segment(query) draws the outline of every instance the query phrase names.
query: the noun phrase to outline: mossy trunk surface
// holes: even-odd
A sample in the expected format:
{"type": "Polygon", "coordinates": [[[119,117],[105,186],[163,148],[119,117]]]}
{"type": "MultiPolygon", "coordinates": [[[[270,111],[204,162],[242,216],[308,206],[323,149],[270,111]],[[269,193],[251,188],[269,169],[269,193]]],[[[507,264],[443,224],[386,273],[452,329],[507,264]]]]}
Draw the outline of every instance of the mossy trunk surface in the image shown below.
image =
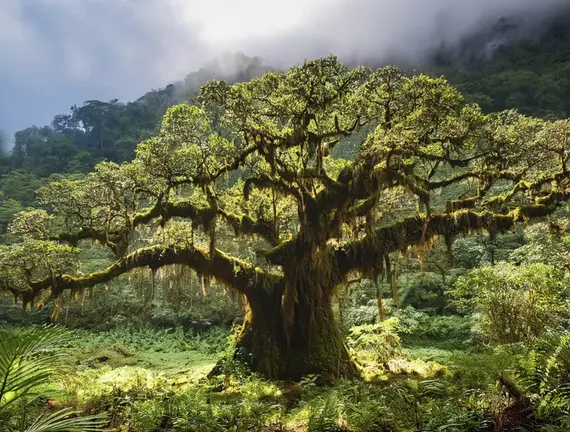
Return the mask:
{"type": "Polygon", "coordinates": [[[331,305],[332,289],[322,290],[314,290],[320,281],[308,280],[304,284],[286,288],[285,293],[277,292],[256,294],[249,299],[249,308],[238,343],[237,350],[238,356],[249,364],[253,370],[273,379],[298,380],[303,376],[315,373],[325,380],[343,376],[351,376],[357,373],[356,368],[350,357],[334,316],[331,305]],[[286,305],[285,299],[288,289],[294,289],[296,299],[290,310],[286,305]]]}

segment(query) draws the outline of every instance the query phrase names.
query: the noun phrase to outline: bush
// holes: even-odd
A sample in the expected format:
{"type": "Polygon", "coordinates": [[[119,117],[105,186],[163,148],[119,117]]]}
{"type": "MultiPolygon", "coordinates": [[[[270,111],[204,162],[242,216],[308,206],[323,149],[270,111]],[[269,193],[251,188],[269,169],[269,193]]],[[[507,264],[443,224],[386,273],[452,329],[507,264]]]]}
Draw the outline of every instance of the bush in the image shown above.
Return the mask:
{"type": "Polygon", "coordinates": [[[398,329],[401,333],[411,335],[420,332],[425,323],[428,319],[429,315],[423,312],[417,310],[411,306],[407,306],[406,308],[393,310],[390,314],[398,319],[398,329]]]}
{"type": "Polygon", "coordinates": [[[402,297],[402,301],[403,305],[410,306],[435,313],[441,313],[447,308],[447,300],[445,293],[447,286],[443,284],[441,277],[434,273],[426,272],[423,278],[417,277],[412,279],[408,288],[402,297]]]}
{"type": "Polygon", "coordinates": [[[400,352],[400,339],[396,332],[398,321],[396,318],[391,318],[380,323],[363,325],[351,328],[349,334],[347,342],[348,346],[363,363],[386,366],[391,359],[397,356],[400,352]]]}
{"type": "Polygon", "coordinates": [[[423,330],[423,332],[428,339],[441,341],[458,340],[466,340],[471,336],[472,321],[471,317],[464,317],[453,315],[448,316],[439,316],[429,317],[423,330]]]}
{"type": "Polygon", "coordinates": [[[548,330],[558,326],[566,319],[569,304],[567,287],[564,273],[550,266],[539,264],[524,265],[520,267],[505,263],[492,267],[484,267],[477,269],[458,279],[452,292],[457,301],[458,309],[473,314],[476,321],[476,329],[487,342],[497,344],[531,342],[548,330]]]}
{"type": "Polygon", "coordinates": [[[470,339],[472,331],[472,318],[468,316],[447,315],[433,316],[409,306],[403,309],[394,309],[390,314],[398,319],[397,330],[405,340],[410,341],[410,339],[414,341],[444,342],[452,344],[461,343],[470,339]]]}
{"type": "Polygon", "coordinates": [[[361,306],[352,307],[347,310],[345,320],[344,318],[343,326],[345,329],[349,329],[353,327],[361,326],[369,324],[372,324],[378,320],[379,313],[378,310],[377,301],[373,300],[371,305],[361,306]]]}

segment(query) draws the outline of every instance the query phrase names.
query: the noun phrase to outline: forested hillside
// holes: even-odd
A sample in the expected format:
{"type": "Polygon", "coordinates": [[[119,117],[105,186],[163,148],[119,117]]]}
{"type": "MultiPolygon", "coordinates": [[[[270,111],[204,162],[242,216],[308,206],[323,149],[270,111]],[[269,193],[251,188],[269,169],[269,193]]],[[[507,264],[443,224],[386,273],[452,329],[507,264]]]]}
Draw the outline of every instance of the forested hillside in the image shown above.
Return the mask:
{"type": "MultiPolygon", "coordinates": [[[[270,70],[259,58],[249,58],[242,54],[226,54],[197,72],[190,73],[184,81],[171,84],[162,89],[152,90],[137,100],[129,103],[93,100],[71,107],[70,112],[56,115],[51,125],[31,127],[16,133],[12,153],[0,158],[0,189],[3,198],[0,205],[0,222],[4,227],[11,215],[35,201],[33,192],[44,179],[55,173],[87,173],[101,160],[117,162],[132,160],[137,143],[153,135],[166,108],[178,103],[193,101],[202,85],[212,79],[223,79],[230,83],[245,81],[270,70]]],[[[468,39],[457,49],[450,50],[443,48],[433,58],[432,63],[420,66],[422,70],[434,76],[443,75],[471,101],[478,103],[486,113],[515,108],[525,114],[562,119],[570,109],[570,32],[565,15],[558,17],[537,35],[503,44],[493,41],[505,39],[505,35],[515,33],[516,25],[503,20],[486,32],[468,39]]]]}
{"type": "Polygon", "coordinates": [[[421,71],[405,72],[394,66],[346,66],[334,56],[304,62],[284,71],[272,71],[260,61],[237,53],[131,103],[89,101],[55,117],[52,125],[17,132],[13,152],[2,159],[2,240],[0,256],[0,429],[11,432],[90,431],[135,432],[261,431],[266,432],[464,432],[567,431],[570,427],[570,122],[568,118],[570,31],[556,18],[534,39],[510,37],[513,25],[507,20],[451,49],[443,47],[421,71]],[[60,328],[38,328],[53,322],[60,328]]]}
{"type": "Polygon", "coordinates": [[[503,19],[489,31],[466,39],[459,50],[448,51],[444,50],[434,57],[435,72],[443,74],[471,100],[478,103],[487,113],[514,108],[525,114],[554,118],[566,117],[570,111],[570,30],[568,26],[570,12],[566,11],[549,20],[547,25],[526,34],[517,29],[517,23],[503,19]]]}
{"type": "Polygon", "coordinates": [[[132,160],[137,143],[153,135],[166,109],[175,104],[193,101],[202,85],[213,79],[223,79],[230,83],[243,81],[271,70],[260,59],[247,57],[240,53],[220,57],[199,71],[190,73],[183,81],[170,84],[163,89],[153,90],[133,102],[123,103],[117,100],[107,101],[92,100],[71,107],[70,112],[56,115],[50,125],[32,127],[16,132],[11,153],[0,158],[0,190],[2,197],[0,208],[0,223],[4,229],[11,215],[33,203],[35,199],[34,191],[42,184],[43,180],[54,174],[71,174],[86,173],[92,170],[97,162],[104,160],[119,162],[132,160]]]}

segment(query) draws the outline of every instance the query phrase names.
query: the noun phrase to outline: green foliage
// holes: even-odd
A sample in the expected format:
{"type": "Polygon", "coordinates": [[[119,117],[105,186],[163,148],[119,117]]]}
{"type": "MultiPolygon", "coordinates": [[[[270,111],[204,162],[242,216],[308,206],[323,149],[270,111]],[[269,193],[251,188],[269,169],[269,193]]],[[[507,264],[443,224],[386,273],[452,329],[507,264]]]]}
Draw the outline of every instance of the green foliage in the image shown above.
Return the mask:
{"type": "Polygon", "coordinates": [[[541,339],[533,350],[524,357],[518,379],[525,394],[532,400],[537,414],[540,419],[548,424],[552,425],[552,429],[546,430],[561,430],[569,425],[570,415],[570,338],[568,334],[559,335],[553,334],[541,339]]]}
{"type": "Polygon", "coordinates": [[[347,339],[347,344],[355,353],[359,360],[366,364],[374,364],[386,367],[389,361],[400,353],[400,339],[396,332],[398,325],[398,320],[394,317],[376,324],[371,324],[354,327],[350,329],[347,339]]]}
{"type": "MultiPolygon", "coordinates": [[[[451,65],[437,70],[444,73],[463,91],[468,94],[470,100],[478,102],[487,111],[495,111],[515,107],[525,113],[531,113],[535,115],[565,117],[570,111],[566,101],[569,89],[566,79],[568,72],[567,54],[570,48],[570,34],[564,24],[568,13],[565,12],[546,23],[539,38],[526,38],[498,47],[490,58],[485,56],[464,61],[457,59],[451,61],[451,65]]],[[[467,46],[464,52],[471,52],[467,46]]]]}
{"type": "MultiPolygon", "coordinates": [[[[33,300],[33,296],[28,296],[29,290],[29,281],[38,278],[40,274],[49,274],[55,276],[75,271],[78,267],[77,255],[79,251],[73,247],[44,240],[36,240],[26,236],[22,242],[15,245],[0,245],[0,273],[2,277],[1,287],[6,291],[10,290],[16,295],[24,295],[24,305],[33,300]]],[[[46,296],[39,299],[42,305],[46,296]]]]}
{"type": "Polygon", "coordinates": [[[466,312],[475,313],[476,329],[486,341],[495,344],[525,342],[531,342],[548,330],[555,328],[567,319],[568,299],[566,279],[563,272],[544,264],[517,266],[502,263],[494,267],[482,267],[473,271],[464,277],[459,278],[452,293],[457,300],[459,308],[466,312]]]}
{"type": "Polygon", "coordinates": [[[455,315],[429,315],[410,306],[403,309],[393,310],[392,315],[398,319],[397,329],[405,340],[431,345],[435,344],[461,348],[467,343],[471,343],[471,335],[473,322],[471,316],[464,317],[455,315]]]}
{"type": "Polygon", "coordinates": [[[347,308],[346,312],[346,316],[343,323],[344,324],[344,328],[349,329],[358,326],[369,325],[375,323],[378,319],[378,308],[376,300],[371,300],[368,305],[358,306],[354,306],[347,308]]]}
{"type": "Polygon", "coordinates": [[[66,337],[65,333],[54,329],[31,329],[16,334],[1,332],[0,337],[0,379],[2,383],[0,390],[0,425],[7,431],[18,430],[24,432],[78,432],[101,431],[105,423],[104,416],[77,417],[80,411],[69,409],[64,409],[54,413],[40,416],[35,420],[30,421],[26,413],[30,405],[42,395],[42,386],[49,382],[50,378],[64,366],[64,357],[59,347],[66,337]]]}
{"type": "Polygon", "coordinates": [[[0,188],[3,194],[2,196],[4,200],[10,199],[20,203],[20,205],[25,206],[32,204],[35,199],[35,193],[42,183],[40,179],[35,175],[24,170],[14,170],[2,176],[0,188]]]}
{"type": "MultiPolygon", "coordinates": [[[[570,238],[566,235],[556,235],[547,224],[542,223],[529,226],[525,231],[526,244],[517,249],[512,252],[510,258],[513,262],[524,264],[541,263],[560,268],[567,267],[570,263],[570,238]]],[[[565,220],[560,220],[559,223],[563,224],[565,220]]]]}
{"type": "MultiPolygon", "coordinates": [[[[316,377],[306,377],[302,384],[266,381],[256,374],[243,374],[229,370],[221,375],[206,377],[211,365],[203,368],[197,354],[210,352],[207,341],[196,343],[197,335],[125,328],[105,333],[73,332],[70,339],[47,353],[71,353],[76,357],[77,378],[67,374],[64,378],[64,395],[60,392],[57,399],[72,406],[65,411],[78,410],[109,413],[112,428],[127,428],[134,432],[158,430],[197,432],[206,431],[220,432],[228,430],[239,432],[251,430],[270,431],[278,430],[291,431],[299,429],[360,432],[378,431],[382,432],[427,430],[476,431],[492,429],[493,423],[513,403],[498,389],[497,380],[518,370],[520,387],[530,399],[544,429],[553,431],[564,430],[568,404],[564,402],[565,388],[569,375],[565,363],[568,336],[549,336],[529,355],[513,355],[512,351],[502,350],[473,353],[440,351],[439,361],[449,366],[451,373],[425,379],[420,371],[406,376],[391,373],[381,385],[355,380],[340,380],[324,387],[318,384],[316,377]],[[114,359],[94,360],[108,356],[113,349],[128,355],[123,362],[133,361],[134,366],[119,366],[114,359]]],[[[405,349],[401,355],[426,358],[430,355],[420,350],[407,354],[405,349]]],[[[212,338],[224,339],[213,334],[212,338]]]]}
{"type": "Polygon", "coordinates": [[[346,409],[351,424],[356,431],[379,432],[392,432],[398,430],[396,424],[394,417],[399,417],[390,411],[385,394],[376,394],[373,399],[365,399],[347,404],[346,409]]]}
{"type": "Polygon", "coordinates": [[[82,412],[71,409],[63,409],[48,416],[40,417],[29,426],[24,432],[90,432],[103,431],[102,427],[106,422],[102,420],[105,416],[75,417],[82,412]]]}
{"type": "Polygon", "coordinates": [[[423,278],[412,274],[407,276],[407,283],[402,296],[402,301],[403,305],[436,313],[442,313],[447,307],[448,300],[445,295],[447,285],[444,285],[440,276],[430,272],[431,273],[425,273],[423,278]]]}
{"type": "Polygon", "coordinates": [[[333,393],[327,397],[322,401],[317,399],[316,401],[311,404],[309,413],[308,430],[310,432],[341,432],[346,429],[341,428],[337,423],[342,414],[344,406],[343,402],[333,393]]]}
{"type": "MultiPolygon", "coordinates": [[[[89,345],[84,347],[106,345],[116,347],[127,352],[132,351],[167,352],[172,353],[190,351],[196,351],[207,354],[215,354],[224,350],[226,346],[227,329],[213,328],[203,332],[186,332],[181,328],[161,330],[124,325],[119,328],[109,331],[90,334],[89,345]]],[[[79,336],[84,335],[83,331],[77,330],[79,336]]]]}
{"type": "MultiPolygon", "coordinates": [[[[76,300],[71,299],[67,296],[61,303],[66,315],[62,314],[57,321],[72,328],[87,328],[100,331],[105,331],[124,326],[145,326],[157,329],[171,330],[180,327],[188,331],[200,331],[215,327],[228,327],[243,320],[243,309],[241,304],[228,296],[217,287],[211,287],[206,296],[202,296],[199,285],[195,280],[192,291],[187,284],[188,279],[180,281],[180,286],[169,281],[155,281],[155,296],[151,298],[152,284],[149,275],[139,282],[133,278],[130,283],[123,279],[114,282],[109,289],[97,288],[90,295],[86,290],[83,297],[76,300]]],[[[53,302],[45,307],[54,307],[53,302]]]]}
{"type": "Polygon", "coordinates": [[[397,324],[398,330],[404,334],[414,334],[422,330],[423,324],[424,326],[429,317],[429,315],[423,312],[417,310],[412,306],[406,306],[405,308],[393,310],[391,314],[398,319],[397,324]]]}

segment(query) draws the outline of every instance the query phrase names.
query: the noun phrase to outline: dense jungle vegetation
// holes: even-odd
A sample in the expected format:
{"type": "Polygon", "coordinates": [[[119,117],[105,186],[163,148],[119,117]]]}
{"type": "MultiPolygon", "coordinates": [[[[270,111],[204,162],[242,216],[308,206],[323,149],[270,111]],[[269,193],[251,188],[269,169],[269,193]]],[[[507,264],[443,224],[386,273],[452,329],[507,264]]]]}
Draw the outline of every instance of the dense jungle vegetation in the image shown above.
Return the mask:
{"type": "Polygon", "coordinates": [[[51,126],[29,128],[16,133],[13,151],[1,159],[1,204],[0,287],[5,294],[0,305],[0,424],[5,431],[310,431],[570,431],[570,119],[570,29],[556,21],[540,38],[504,45],[487,58],[476,51],[440,52],[423,74],[405,72],[395,67],[348,67],[332,56],[303,63],[285,71],[276,71],[239,53],[130,103],[89,101],[55,117],[51,126]]]}

